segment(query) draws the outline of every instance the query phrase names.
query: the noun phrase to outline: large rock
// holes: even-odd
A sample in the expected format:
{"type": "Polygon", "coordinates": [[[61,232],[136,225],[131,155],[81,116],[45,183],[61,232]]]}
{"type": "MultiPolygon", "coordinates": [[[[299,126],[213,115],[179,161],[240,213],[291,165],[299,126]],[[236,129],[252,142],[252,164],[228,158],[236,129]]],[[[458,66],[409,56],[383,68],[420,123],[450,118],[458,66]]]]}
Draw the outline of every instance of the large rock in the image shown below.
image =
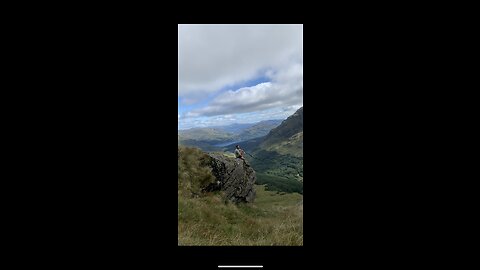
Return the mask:
{"type": "Polygon", "coordinates": [[[221,154],[208,154],[211,158],[210,165],[212,169],[212,174],[217,178],[217,183],[208,186],[203,190],[208,191],[221,190],[225,192],[226,198],[231,201],[236,203],[243,202],[253,202],[256,195],[254,184],[256,180],[256,175],[254,170],[246,163],[240,159],[227,157],[221,154]]]}

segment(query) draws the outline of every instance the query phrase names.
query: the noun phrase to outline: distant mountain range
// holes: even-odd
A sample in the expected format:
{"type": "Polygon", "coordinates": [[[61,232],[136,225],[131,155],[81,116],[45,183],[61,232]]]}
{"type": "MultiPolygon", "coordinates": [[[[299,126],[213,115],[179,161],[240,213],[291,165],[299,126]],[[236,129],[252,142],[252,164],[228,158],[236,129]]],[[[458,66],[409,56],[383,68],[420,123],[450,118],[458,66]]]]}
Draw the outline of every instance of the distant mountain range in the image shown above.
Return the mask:
{"type": "Polygon", "coordinates": [[[230,125],[224,126],[216,126],[212,127],[212,128],[232,133],[237,134],[241,133],[242,131],[256,124],[257,123],[235,123],[230,125]]]}
{"type": "Polygon", "coordinates": [[[235,134],[216,128],[193,128],[191,129],[178,131],[178,134],[181,140],[195,140],[199,141],[210,142],[213,144],[226,141],[231,140],[235,134]]]}
{"type": "Polygon", "coordinates": [[[283,120],[267,120],[255,123],[239,124],[234,124],[226,126],[220,126],[204,128],[194,128],[186,130],[178,130],[178,143],[184,145],[195,146],[207,151],[219,150],[224,145],[265,136],[271,130],[279,125],[283,120]]]}

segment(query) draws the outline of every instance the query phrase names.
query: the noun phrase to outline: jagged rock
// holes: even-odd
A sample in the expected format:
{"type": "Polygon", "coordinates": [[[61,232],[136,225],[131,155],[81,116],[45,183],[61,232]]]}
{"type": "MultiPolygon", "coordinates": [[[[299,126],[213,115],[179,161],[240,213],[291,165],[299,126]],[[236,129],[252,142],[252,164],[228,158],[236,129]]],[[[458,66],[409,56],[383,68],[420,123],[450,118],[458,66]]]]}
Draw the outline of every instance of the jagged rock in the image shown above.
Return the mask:
{"type": "Polygon", "coordinates": [[[212,174],[217,178],[217,183],[211,184],[204,189],[204,191],[211,191],[220,190],[224,191],[227,199],[235,203],[244,202],[253,202],[256,195],[254,184],[256,180],[256,175],[254,170],[247,163],[240,159],[227,157],[221,154],[209,154],[210,158],[210,165],[212,169],[212,174]]]}

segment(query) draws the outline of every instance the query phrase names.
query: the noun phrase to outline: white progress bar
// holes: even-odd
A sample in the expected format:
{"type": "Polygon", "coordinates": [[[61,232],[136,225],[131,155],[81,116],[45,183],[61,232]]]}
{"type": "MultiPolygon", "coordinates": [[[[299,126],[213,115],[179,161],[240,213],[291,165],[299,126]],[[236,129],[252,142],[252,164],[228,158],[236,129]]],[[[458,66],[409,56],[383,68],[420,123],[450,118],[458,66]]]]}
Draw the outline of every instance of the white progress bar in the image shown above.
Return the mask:
{"type": "Polygon", "coordinates": [[[218,268],[263,268],[263,265],[219,265],[218,268]]]}

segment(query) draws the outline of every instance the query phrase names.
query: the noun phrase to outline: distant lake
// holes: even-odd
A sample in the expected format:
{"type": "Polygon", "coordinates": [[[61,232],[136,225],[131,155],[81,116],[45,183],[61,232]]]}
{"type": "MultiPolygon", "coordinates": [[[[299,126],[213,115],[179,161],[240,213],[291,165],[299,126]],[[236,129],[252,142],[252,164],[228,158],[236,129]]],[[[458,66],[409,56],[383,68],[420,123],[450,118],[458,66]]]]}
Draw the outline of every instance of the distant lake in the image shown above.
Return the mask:
{"type": "Polygon", "coordinates": [[[218,144],[213,145],[216,147],[222,147],[232,144],[241,142],[239,141],[229,141],[231,142],[226,142],[218,144]]]}

